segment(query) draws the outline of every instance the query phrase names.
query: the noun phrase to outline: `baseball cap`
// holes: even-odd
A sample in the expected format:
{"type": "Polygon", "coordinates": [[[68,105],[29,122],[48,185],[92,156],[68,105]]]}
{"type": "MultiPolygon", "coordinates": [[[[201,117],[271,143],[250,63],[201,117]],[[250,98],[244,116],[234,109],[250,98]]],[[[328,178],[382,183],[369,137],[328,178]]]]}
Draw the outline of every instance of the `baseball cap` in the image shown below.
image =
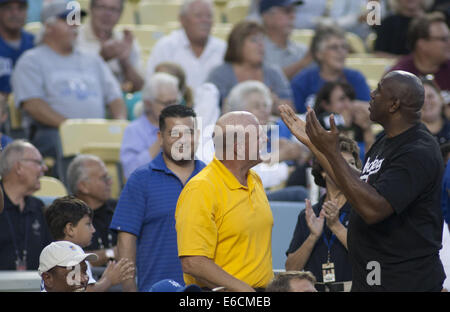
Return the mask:
{"type": "Polygon", "coordinates": [[[3,4],[11,2],[17,2],[28,3],[28,1],[26,0],[0,0],[0,5],[3,4]]]}
{"type": "Polygon", "coordinates": [[[165,279],[156,283],[150,288],[149,292],[200,292],[202,291],[200,287],[194,284],[189,285],[184,287],[182,285],[175,281],[171,279],[165,279]]]}
{"type": "Polygon", "coordinates": [[[41,275],[56,266],[68,267],[76,265],[86,260],[90,261],[94,261],[98,260],[97,254],[90,253],[86,254],[82,249],[82,248],[75,244],[67,241],[57,241],[50,244],[43,249],[40,255],[38,272],[41,275]]]}
{"type": "Polygon", "coordinates": [[[301,0],[261,0],[259,6],[259,10],[260,14],[262,14],[267,11],[273,7],[285,7],[293,5],[302,5],[304,2],[301,0]]]}
{"type": "MultiPolygon", "coordinates": [[[[41,22],[44,23],[53,17],[61,18],[65,18],[70,14],[76,11],[75,10],[74,8],[68,5],[69,1],[68,3],[66,0],[53,0],[53,1],[45,3],[42,9],[41,14],[41,22]]],[[[82,18],[83,17],[87,15],[87,14],[85,10],[82,9],[78,12],[80,12],[82,18]]]]}

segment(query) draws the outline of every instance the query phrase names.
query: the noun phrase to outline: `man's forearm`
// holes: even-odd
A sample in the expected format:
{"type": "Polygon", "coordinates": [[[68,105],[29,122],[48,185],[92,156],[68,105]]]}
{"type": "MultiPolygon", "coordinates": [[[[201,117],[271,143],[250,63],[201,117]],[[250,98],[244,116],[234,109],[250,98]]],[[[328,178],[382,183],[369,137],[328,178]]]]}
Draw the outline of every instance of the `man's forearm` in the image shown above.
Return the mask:
{"type": "Polygon", "coordinates": [[[23,102],[22,105],[23,109],[35,120],[44,125],[52,127],[58,128],[61,124],[66,118],[52,109],[48,103],[40,99],[31,99],[23,102]]]}
{"type": "Polygon", "coordinates": [[[186,257],[181,257],[183,272],[190,275],[204,283],[208,287],[212,289],[221,286],[225,287],[225,291],[242,291],[246,292],[255,291],[249,285],[227,273],[210,259],[202,256],[188,256],[186,257]]]}
{"type": "Polygon", "coordinates": [[[144,81],[141,76],[136,70],[133,66],[128,60],[123,60],[125,61],[120,61],[120,64],[125,77],[125,80],[130,82],[132,84],[132,88],[129,92],[135,92],[141,90],[144,84],[144,81]]]}
{"type": "Polygon", "coordinates": [[[115,100],[114,100],[108,104],[110,112],[111,117],[114,119],[126,119],[127,117],[127,113],[125,105],[122,99],[120,98],[115,100]]]}
{"type": "MultiPolygon", "coordinates": [[[[123,232],[119,232],[117,243],[117,252],[118,250],[117,260],[124,258],[131,260],[135,265],[136,261],[136,236],[129,233],[123,232]]],[[[133,278],[122,283],[123,290],[127,292],[136,292],[137,290],[135,279],[133,278]]]]}
{"type": "Polygon", "coordinates": [[[389,203],[370,185],[360,179],[355,170],[350,167],[339,153],[329,153],[325,156],[329,163],[333,165],[331,169],[324,168],[328,174],[330,169],[334,176],[333,178],[337,186],[343,193],[352,206],[352,207],[367,224],[373,224],[381,221],[393,213],[393,210],[389,203]]]}

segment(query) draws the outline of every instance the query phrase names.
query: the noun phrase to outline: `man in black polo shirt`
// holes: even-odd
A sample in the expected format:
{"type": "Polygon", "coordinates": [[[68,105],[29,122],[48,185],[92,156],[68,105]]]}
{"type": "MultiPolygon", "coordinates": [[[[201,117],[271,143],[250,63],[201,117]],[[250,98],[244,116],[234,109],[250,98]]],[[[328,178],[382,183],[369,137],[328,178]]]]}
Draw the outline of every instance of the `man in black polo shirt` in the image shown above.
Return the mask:
{"type": "Polygon", "coordinates": [[[39,256],[43,248],[51,243],[52,239],[43,215],[44,203],[36,197],[30,196],[36,191],[40,189],[39,179],[47,169],[38,150],[31,144],[20,139],[9,144],[2,153],[0,161],[0,173],[2,177],[1,186],[4,193],[4,210],[0,215],[0,270],[37,270],[39,265],[39,256]]]}
{"type": "Polygon", "coordinates": [[[75,196],[85,202],[94,211],[93,220],[93,225],[96,231],[93,235],[91,244],[84,249],[94,253],[98,256],[98,260],[91,263],[94,266],[102,266],[107,264],[108,260],[116,258],[117,250],[116,246],[117,242],[117,233],[110,230],[109,227],[118,201],[111,199],[111,193],[112,181],[104,163],[98,156],[83,154],[77,156],[71,163],[68,168],[67,175],[69,191],[75,196]]]}
{"type": "Polygon", "coordinates": [[[415,75],[402,71],[394,71],[383,77],[376,90],[372,92],[369,110],[371,120],[380,123],[384,129],[384,133],[374,144],[367,154],[361,177],[344,160],[337,149],[338,131],[331,117],[331,131],[327,131],[321,127],[312,110],[308,113],[305,125],[295,120],[287,110],[282,109],[290,128],[311,147],[325,169],[343,192],[353,208],[348,229],[348,246],[353,278],[352,291],[441,291],[445,275],[439,256],[441,245],[443,222],[440,206],[440,184],[442,180],[443,164],[438,145],[424,125],[420,121],[420,112],[424,99],[423,85],[415,75]]]}

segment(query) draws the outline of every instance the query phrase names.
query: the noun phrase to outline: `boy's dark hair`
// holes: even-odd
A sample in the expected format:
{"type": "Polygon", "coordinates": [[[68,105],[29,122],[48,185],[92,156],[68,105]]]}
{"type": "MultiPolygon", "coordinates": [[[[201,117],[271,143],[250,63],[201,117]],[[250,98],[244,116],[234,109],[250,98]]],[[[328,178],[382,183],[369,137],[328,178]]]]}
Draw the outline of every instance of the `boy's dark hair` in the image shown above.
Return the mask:
{"type": "Polygon", "coordinates": [[[55,240],[59,240],[64,239],[65,235],[64,231],[65,227],[68,223],[72,223],[75,227],[83,217],[87,215],[92,219],[93,217],[93,212],[91,208],[83,201],[79,199],[74,196],[67,196],[56,199],[46,210],[45,213],[45,217],[49,228],[52,235],[55,240]]]}
{"type": "MultiPolygon", "coordinates": [[[[326,111],[323,105],[329,105],[332,93],[337,87],[341,87],[347,97],[351,100],[355,100],[356,96],[353,87],[348,83],[344,81],[335,81],[333,82],[326,82],[323,86],[318,92],[315,99],[314,110],[317,116],[320,115],[326,111]]],[[[334,113],[336,112],[331,112],[334,113]]]]}
{"type": "Polygon", "coordinates": [[[182,105],[172,105],[163,109],[160,114],[159,119],[159,128],[161,132],[165,129],[166,124],[165,123],[165,119],[171,117],[177,117],[181,118],[190,117],[196,118],[196,115],[193,109],[189,107],[182,105]]]}

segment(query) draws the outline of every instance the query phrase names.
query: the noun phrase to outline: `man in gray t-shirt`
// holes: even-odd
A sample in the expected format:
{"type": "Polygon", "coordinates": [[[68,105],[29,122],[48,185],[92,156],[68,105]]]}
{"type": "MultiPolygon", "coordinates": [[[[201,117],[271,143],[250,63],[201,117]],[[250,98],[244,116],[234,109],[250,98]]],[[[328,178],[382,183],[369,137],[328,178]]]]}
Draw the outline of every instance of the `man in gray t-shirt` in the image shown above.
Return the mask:
{"type": "Polygon", "coordinates": [[[56,143],[58,139],[58,128],[67,118],[105,118],[108,112],[110,117],[120,119],[126,119],[126,110],[122,97],[120,86],[110,69],[98,55],[83,53],[75,48],[77,33],[77,26],[68,24],[67,17],[71,12],[66,9],[66,2],[57,0],[50,3],[43,8],[42,15],[42,22],[45,28],[40,45],[24,53],[18,62],[12,76],[12,83],[16,107],[21,108],[25,113],[24,126],[29,127],[30,139],[43,155],[56,157],[56,143]]]}
{"type": "Polygon", "coordinates": [[[296,7],[300,2],[295,0],[277,1],[279,2],[272,1],[260,0],[259,9],[266,34],[264,41],[265,56],[264,63],[279,66],[283,71],[285,75],[289,80],[304,68],[308,66],[312,61],[312,57],[306,46],[288,40],[293,28],[296,7]]]}

